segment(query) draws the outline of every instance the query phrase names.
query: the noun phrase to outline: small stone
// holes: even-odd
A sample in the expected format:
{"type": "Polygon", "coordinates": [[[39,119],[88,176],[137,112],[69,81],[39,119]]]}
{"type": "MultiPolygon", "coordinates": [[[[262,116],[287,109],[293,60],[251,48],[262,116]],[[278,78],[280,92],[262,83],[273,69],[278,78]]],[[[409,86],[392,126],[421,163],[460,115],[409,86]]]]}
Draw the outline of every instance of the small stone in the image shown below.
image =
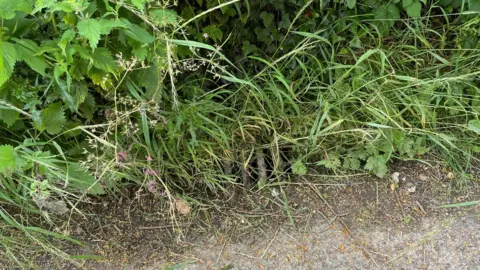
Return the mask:
{"type": "Polygon", "coordinates": [[[410,186],[412,187],[408,187],[407,190],[409,193],[414,193],[416,190],[416,186],[410,186]]]}
{"type": "Polygon", "coordinates": [[[399,179],[400,173],[398,172],[394,172],[391,176],[392,181],[396,184],[400,183],[399,182],[399,179]]]}
{"type": "Polygon", "coordinates": [[[451,180],[455,178],[455,176],[453,172],[448,172],[446,177],[448,177],[446,178],[451,180]]]}
{"type": "Polygon", "coordinates": [[[421,181],[426,181],[428,178],[426,175],[422,174],[421,175],[420,173],[419,178],[421,181]]]}

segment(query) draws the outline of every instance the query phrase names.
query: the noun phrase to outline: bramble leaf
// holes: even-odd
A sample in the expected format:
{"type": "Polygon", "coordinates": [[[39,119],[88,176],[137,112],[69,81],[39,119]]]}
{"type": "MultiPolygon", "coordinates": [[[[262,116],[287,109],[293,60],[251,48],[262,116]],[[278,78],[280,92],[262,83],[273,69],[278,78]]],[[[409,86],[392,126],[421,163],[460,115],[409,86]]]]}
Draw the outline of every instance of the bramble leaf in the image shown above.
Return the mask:
{"type": "Polygon", "coordinates": [[[421,3],[417,0],[413,0],[409,6],[404,7],[408,15],[413,18],[417,18],[421,16],[421,11],[422,7],[421,3]]]}
{"type": "Polygon", "coordinates": [[[265,27],[269,27],[271,26],[274,19],[274,15],[265,11],[264,10],[261,14],[260,12],[260,17],[262,20],[265,27]]]}

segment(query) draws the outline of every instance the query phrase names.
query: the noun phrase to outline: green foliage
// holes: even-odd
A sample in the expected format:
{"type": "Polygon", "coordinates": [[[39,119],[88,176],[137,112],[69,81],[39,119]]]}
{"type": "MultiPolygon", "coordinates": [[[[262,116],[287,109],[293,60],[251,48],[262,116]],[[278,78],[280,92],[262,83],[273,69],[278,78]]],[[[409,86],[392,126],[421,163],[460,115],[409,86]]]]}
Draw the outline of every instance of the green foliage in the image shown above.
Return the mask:
{"type": "Polygon", "coordinates": [[[150,191],[157,195],[166,188],[188,190],[207,187],[212,191],[225,190],[225,185],[247,175],[282,178],[289,163],[293,174],[304,175],[315,165],[340,173],[349,170],[367,171],[379,177],[387,175],[389,162],[396,159],[420,159],[427,153],[439,154],[459,171],[476,158],[471,153],[478,150],[480,100],[478,51],[480,42],[480,19],[473,11],[479,10],[477,1],[445,0],[430,2],[418,0],[318,1],[239,1],[232,3],[215,0],[161,1],[143,0],[110,1],[96,0],[68,1],[41,0],[33,1],[0,1],[0,16],[3,22],[0,45],[0,163],[1,201],[13,207],[27,207],[45,213],[43,206],[62,199],[77,200],[84,194],[101,195],[132,183],[142,187],[162,180],[162,186],[148,185],[150,191]],[[264,153],[265,168],[258,168],[254,153],[264,153]]]}
{"type": "Polygon", "coordinates": [[[296,174],[297,175],[304,175],[306,174],[308,170],[306,166],[302,161],[303,160],[298,160],[294,162],[292,166],[292,173],[296,174]]]}
{"type": "Polygon", "coordinates": [[[4,146],[0,146],[0,173],[3,173],[7,171],[11,171],[15,170],[16,166],[15,155],[15,150],[12,146],[8,145],[2,145],[4,146]]]}

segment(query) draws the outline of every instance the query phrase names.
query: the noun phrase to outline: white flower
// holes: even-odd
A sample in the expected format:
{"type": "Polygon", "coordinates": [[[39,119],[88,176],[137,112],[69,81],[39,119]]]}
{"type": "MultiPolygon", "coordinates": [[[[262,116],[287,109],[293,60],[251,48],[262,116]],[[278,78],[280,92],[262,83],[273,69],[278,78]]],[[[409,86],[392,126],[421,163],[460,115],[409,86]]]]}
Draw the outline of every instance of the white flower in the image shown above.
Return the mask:
{"type": "Polygon", "coordinates": [[[208,39],[209,36],[208,33],[203,33],[203,37],[204,39],[208,39]]]}

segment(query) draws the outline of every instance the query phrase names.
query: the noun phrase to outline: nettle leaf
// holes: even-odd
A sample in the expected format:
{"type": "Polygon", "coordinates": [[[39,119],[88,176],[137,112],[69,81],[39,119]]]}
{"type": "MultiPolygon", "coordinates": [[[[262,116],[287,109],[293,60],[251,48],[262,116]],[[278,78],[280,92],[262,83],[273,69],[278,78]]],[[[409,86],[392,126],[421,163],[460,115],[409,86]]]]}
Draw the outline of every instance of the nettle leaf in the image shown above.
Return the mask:
{"type": "Polygon", "coordinates": [[[388,171],[387,164],[387,159],[382,155],[373,155],[368,158],[364,168],[372,172],[377,176],[381,178],[382,178],[386,175],[388,171]]]}
{"type": "Polygon", "coordinates": [[[100,27],[101,25],[100,31],[101,35],[106,35],[110,34],[111,31],[115,29],[121,29],[119,28],[125,29],[129,27],[122,21],[120,20],[113,20],[105,19],[101,19],[100,22],[100,27]]]}
{"type": "Polygon", "coordinates": [[[34,7],[35,5],[35,7],[33,11],[32,10],[32,14],[34,14],[39,11],[45,8],[50,8],[56,5],[57,0],[36,0],[34,7]]]}
{"type": "Polygon", "coordinates": [[[9,128],[19,119],[20,115],[17,111],[8,109],[0,109],[0,120],[4,122],[9,128]]]}
{"type": "Polygon", "coordinates": [[[422,7],[421,3],[417,0],[413,0],[410,5],[404,7],[408,15],[413,18],[417,18],[421,16],[421,11],[422,7]]]}
{"type": "MultiPolygon", "coordinates": [[[[83,191],[88,191],[89,194],[96,195],[100,195],[105,193],[105,192],[101,185],[99,181],[98,181],[81,167],[76,163],[69,165],[67,170],[69,186],[76,189],[83,191]]],[[[61,179],[64,180],[66,179],[61,179]]]]}
{"type": "Polygon", "coordinates": [[[16,153],[15,148],[9,145],[3,145],[1,146],[0,147],[0,173],[3,173],[7,171],[14,171],[16,167],[16,153]]]}
{"type": "Polygon", "coordinates": [[[74,30],[70,29],[68,29],[63,33],[58,45],[61,49],[63,54],[66,55],[66,48],[75,37],[76,34],[74,30]]]}
{"type": "Polygon", "coordinates": [[[266,28],[271,26],[274,19],[274,15],[265,11],[264,11],[260,13],[260,17],[262,20],[266,28]]]}
{"type": "Polygon", "coordinates": [[[203,32],[208,34],[209,37],[215,42],[220,42],[223,38],[223,33],[217,26],[213,25],[206,26],[208,27],[203,28],[203,32]]]}
{"type": "Polygon", "coordinates": [[[1,49],[0,52],[0,86],[2,86],[10,77],[13,73],[14,67],[16,63],[17,59],[17,54],[14,45],[10,43],[6,42],[0,42],[1,49]]]}
{"type": "Polygon", "coordinates": [[[16,53],[17,51],[18,60],[24,61],[30,68],[45,77],[45,69],[47,68],[47,64],[43,55],[34,55],[41,49],[34,41],[26,39],[13,39],[18,43],[15,45],[16,53]]]}
{"type": "Polygon", "coordinates": [[[117,69],[117,64],[114,59],[111,52],[108,49],[104,48],[97,48],[91,55],[92,62],[94,67],[111,73],[115,73],[117,69]]]}
{"type": "Polygon", "coordinates": [[[155,38],[146,30],[140,26],[136,24],[132,24],[130,23],[128,27],[129,28],[125,30],[125,34],[132,39],[141,43],[147,44],[151,43],[155,41],[155,38]]]}
{"type": "Polygon", "coordinates": [[[144,46],[140,46],[132,49],[132,54],[140,61],[145,61],[147,57],[148,53],[148,47],[144,46]]]}
{"type": "Polygon", "coordinates": [[[85,19],[87,20],[80,21],[77,25],[78,30],[80,35],[88,39],[91,48],[96,48],[100,39],[101,35],[101,31],[102,27],[101,28],[100,22],[94,19],[85,19]]]}
{"type": "Polygon", "coordinates": [[[150,12],[151,17],[153,22],[162,27],[171,25],[175,26],[178,25],[178,16],[176,12],[172,10],[164,9],[158,9],[150,12]]]}
{"type": "Polygon", "coordinates": [[[11,19],[15,17],[17,11],[23,11],[27,13],[31,12],[31,7],[29,3],[24,0],[14,0],[16,1],[8,0],[0,0],[0,18],[3,19],[7,20],[11,19]]]}
{"type": "Polygon", "coordinates": [[[41,126],[35,126],[38,130],[42,131],[46,130],[48,133],[52,135],[60,133],[64,124],[66,123],[66,119],[62,105],[62,103],[54,103],[47,108],[42,111],[41,126]]]}
{"type": "Polygon", "coordinates": [[[96,104],[95,99],[89,92],[85,98],[84,102],[80,105],[80,109],[84,115],[88,120],[92,120],[93,119],[93,115],[96,109],[96,104]]]}

